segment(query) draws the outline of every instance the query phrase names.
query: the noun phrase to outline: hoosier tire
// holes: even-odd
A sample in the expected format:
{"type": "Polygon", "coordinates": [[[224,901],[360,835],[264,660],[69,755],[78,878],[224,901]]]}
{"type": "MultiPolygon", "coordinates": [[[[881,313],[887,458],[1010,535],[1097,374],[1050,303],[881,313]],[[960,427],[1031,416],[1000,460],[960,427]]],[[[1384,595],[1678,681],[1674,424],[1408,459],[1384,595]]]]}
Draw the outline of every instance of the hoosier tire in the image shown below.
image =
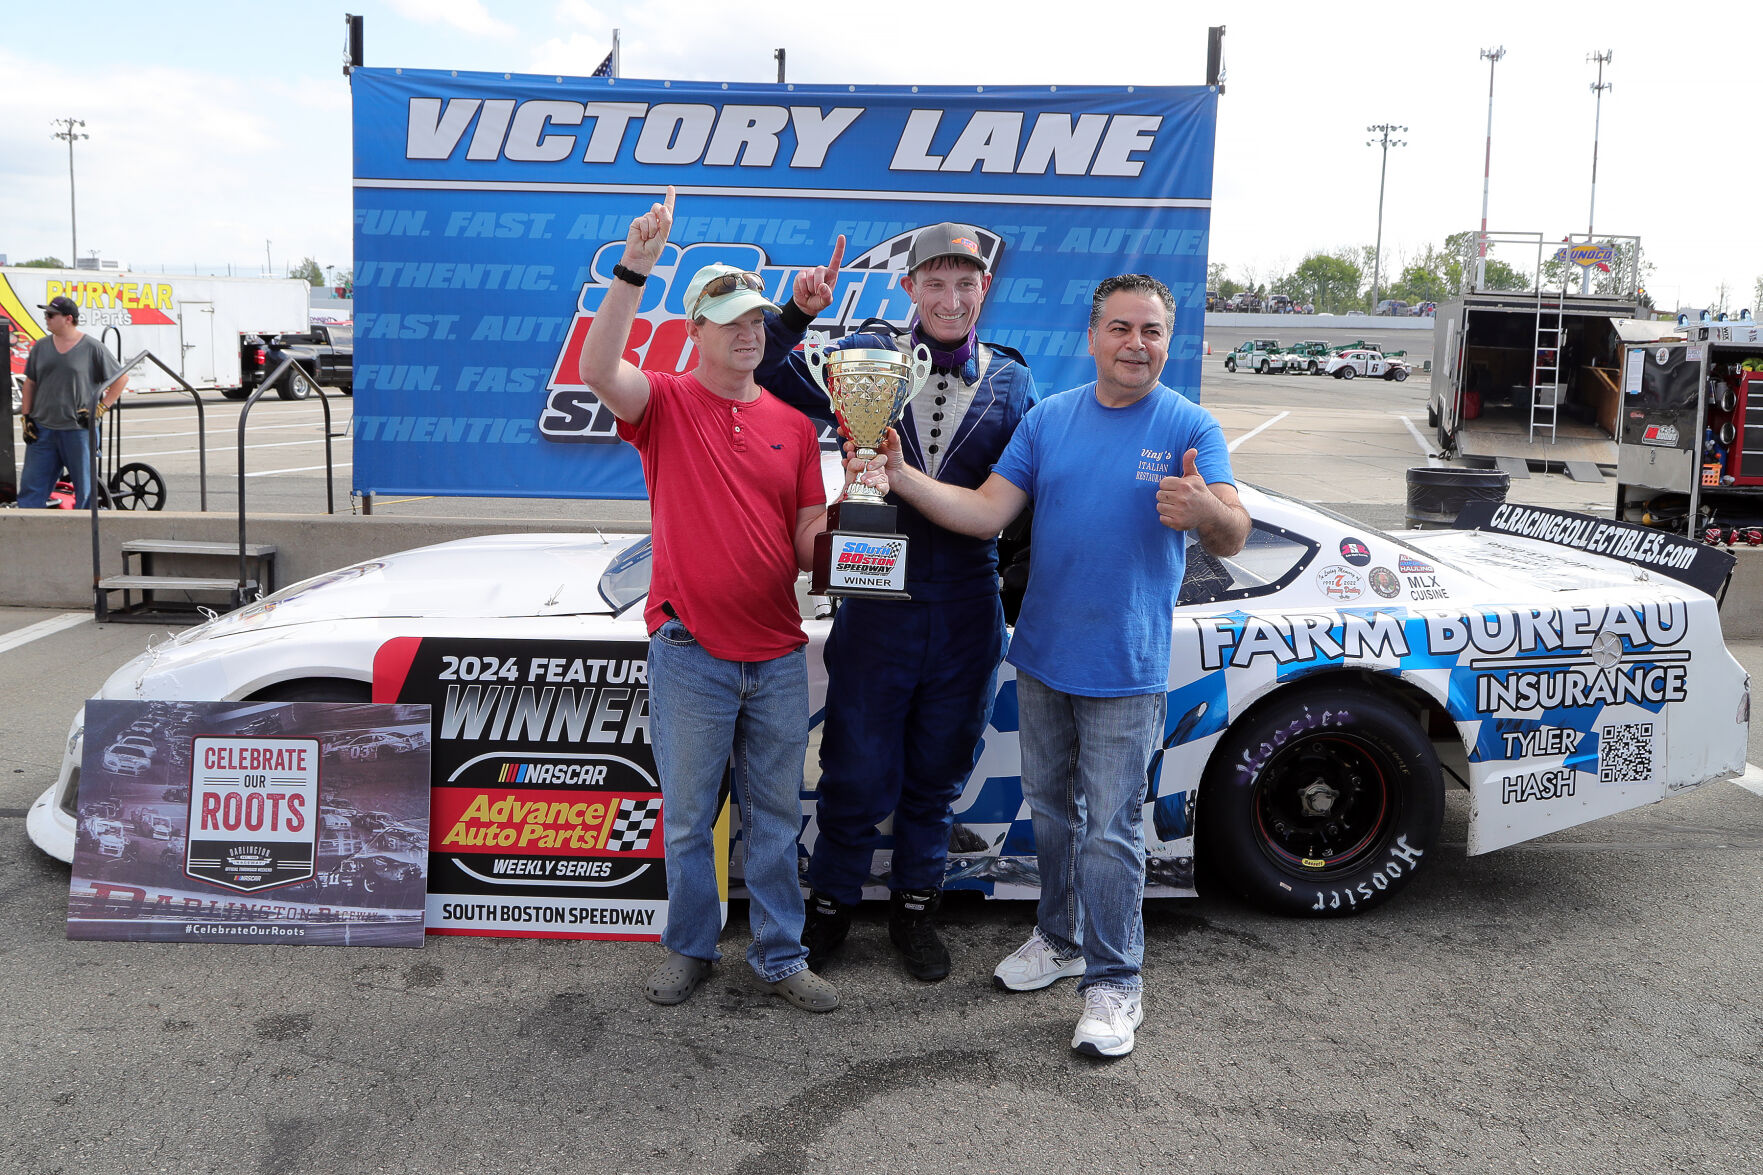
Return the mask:
{"type": "Polygon", "coordinates": [[[1334,687],[1293,690],[1276,697],[1228,730],[1207,772],[1196,812],[1198,864],[1247,900],[1274,913],[1307,917],[1335,917],[1356,914],[1380,905],[1405,886],[1436,847],[1443,811],[1443,776],[1432,746],[1415,718],[1395,702],[1373,693],[1334,687]]]}

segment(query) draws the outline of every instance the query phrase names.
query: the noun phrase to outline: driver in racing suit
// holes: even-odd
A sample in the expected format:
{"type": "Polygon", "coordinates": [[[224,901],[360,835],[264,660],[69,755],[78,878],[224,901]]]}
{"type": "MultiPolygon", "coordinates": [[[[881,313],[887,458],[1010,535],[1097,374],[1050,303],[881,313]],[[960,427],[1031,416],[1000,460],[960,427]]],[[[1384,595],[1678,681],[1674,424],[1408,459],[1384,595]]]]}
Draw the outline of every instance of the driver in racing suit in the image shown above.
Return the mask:
{"type": "MultiPolygon", "coordinates": [[[[889,934],[909,974],[928,983],[948,976],[952,957],[934,926],[952,830],[952,808],[975,765],[995,690],[1004,637],[996,540],[966,537],[934,524],[891,495],[908,548],[906,601],[843,599],[825,648],[828,687],[817,810],[818,834],[806,871],[811,894],[803,939],[816,972],[843,943],[869,874],[882,820],[893,815],[889,934]],[[887,640],[888,657],[877,656],[877,637],[887,640]]],[[[1036,397],[1031,373],[1020,353],[977,340],[975,325],[992,277],[973,227],[947,222],[921,229],[910,246],[902,287],[914,305],[911,330],[898,339],[891,328],[845,336],[834,346],[911,350],[922,341],[931,351],[934,372],[898,425],[908,463],[941,481],[973,489],[983,482],[1036,397]]],[[[754,375],[760,385],[821,423],[833,423],[830,406],[796,349],[808,326],[832,302],[846,241],[840,236],[828,264],[799,273],[789,303],[766,316],[766,355],[754,375]]]]}

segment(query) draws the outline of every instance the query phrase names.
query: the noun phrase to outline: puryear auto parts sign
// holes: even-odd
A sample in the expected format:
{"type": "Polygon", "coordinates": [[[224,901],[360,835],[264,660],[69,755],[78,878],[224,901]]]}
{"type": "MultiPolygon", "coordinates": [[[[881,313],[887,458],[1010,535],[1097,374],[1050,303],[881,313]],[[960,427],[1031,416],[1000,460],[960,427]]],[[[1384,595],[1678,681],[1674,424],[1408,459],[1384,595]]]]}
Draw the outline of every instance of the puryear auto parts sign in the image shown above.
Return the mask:
{"type": "Polygon", "coordinates": [[[646,369],[677,372],[696,364],[683,324],[685,285],[703,264],[725,261],[761,273],[773,301],[783,301],[799,268],[825,263],[837,236],[848,237],[847,266],[818,328],[838,337],[874,316],[905,324],[911,307],[899,280],[916,229],[950,219],[974,225],[994,272],[981,337],[1022,351],[1044,389],[1068,388],[1092,377],[1085,330],[1092,287],[1116,272],[1150,272],[1170,285],[1178,300],[1164,383],[1198,397],[1217,91],[1207,87],[903,87],[744,85],[358,68],[354,73],[356,369],[355,488],[369,492],[642,498],[645,492],[635,451],[617,444],[610,417],[575,375],[581,341],[610,281],[630,222],[673,184],[679,192],[671,243],[648,282],[626,356],[646,369]]]}

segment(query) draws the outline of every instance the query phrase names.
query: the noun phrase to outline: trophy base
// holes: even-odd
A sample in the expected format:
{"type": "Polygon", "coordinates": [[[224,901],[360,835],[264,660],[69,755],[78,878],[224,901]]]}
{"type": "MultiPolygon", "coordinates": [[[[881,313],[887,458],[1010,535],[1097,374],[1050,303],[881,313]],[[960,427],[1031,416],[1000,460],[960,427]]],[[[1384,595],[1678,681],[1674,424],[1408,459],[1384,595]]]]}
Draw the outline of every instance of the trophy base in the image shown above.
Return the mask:
{"type": "Polygon", "coordinates": [[[897,537],[897,512],[894,506],[883,501],[843,498],[829,505],[827,512],[827,530],[897,537]]]}
{"type": "MultiPolygon", "coordinates": [[[[809,594],[909,601],[910,595],[905,591],[907,539],[901,534],[829,529],[816,536],[809,594]]],[[[851,516],[847,502],[846,519],[851,516]]],[[[894,508],[883,506],[891,514],[894,508]]]]}

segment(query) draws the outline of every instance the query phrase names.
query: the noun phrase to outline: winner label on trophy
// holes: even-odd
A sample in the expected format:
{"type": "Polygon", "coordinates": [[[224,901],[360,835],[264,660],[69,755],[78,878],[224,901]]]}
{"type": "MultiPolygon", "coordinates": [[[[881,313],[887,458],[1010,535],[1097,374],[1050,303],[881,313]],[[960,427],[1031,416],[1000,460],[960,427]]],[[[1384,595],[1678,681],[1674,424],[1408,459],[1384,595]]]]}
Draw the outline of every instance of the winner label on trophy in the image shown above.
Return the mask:
{"type": "MultiPolygon", "coordinates": [[[[910,356],[889,349],[827,349],[827,336],[811,331],[804,340],[804,354],[812,377],[829,398],[836,418],[856,448],[856,456],[866,462],[875,458],[888,430],[899,421],[908,403],[928,382],[932,362],[928,348],[920,343],[910,356]]],[[[810,592],[820,595],[909,600],[906,586],[907,538],[897,532],[896,510],[877,489],[858,481],[848,486],[841,498],[828,507],[828,528],[817,536],[810,592]]]]}

